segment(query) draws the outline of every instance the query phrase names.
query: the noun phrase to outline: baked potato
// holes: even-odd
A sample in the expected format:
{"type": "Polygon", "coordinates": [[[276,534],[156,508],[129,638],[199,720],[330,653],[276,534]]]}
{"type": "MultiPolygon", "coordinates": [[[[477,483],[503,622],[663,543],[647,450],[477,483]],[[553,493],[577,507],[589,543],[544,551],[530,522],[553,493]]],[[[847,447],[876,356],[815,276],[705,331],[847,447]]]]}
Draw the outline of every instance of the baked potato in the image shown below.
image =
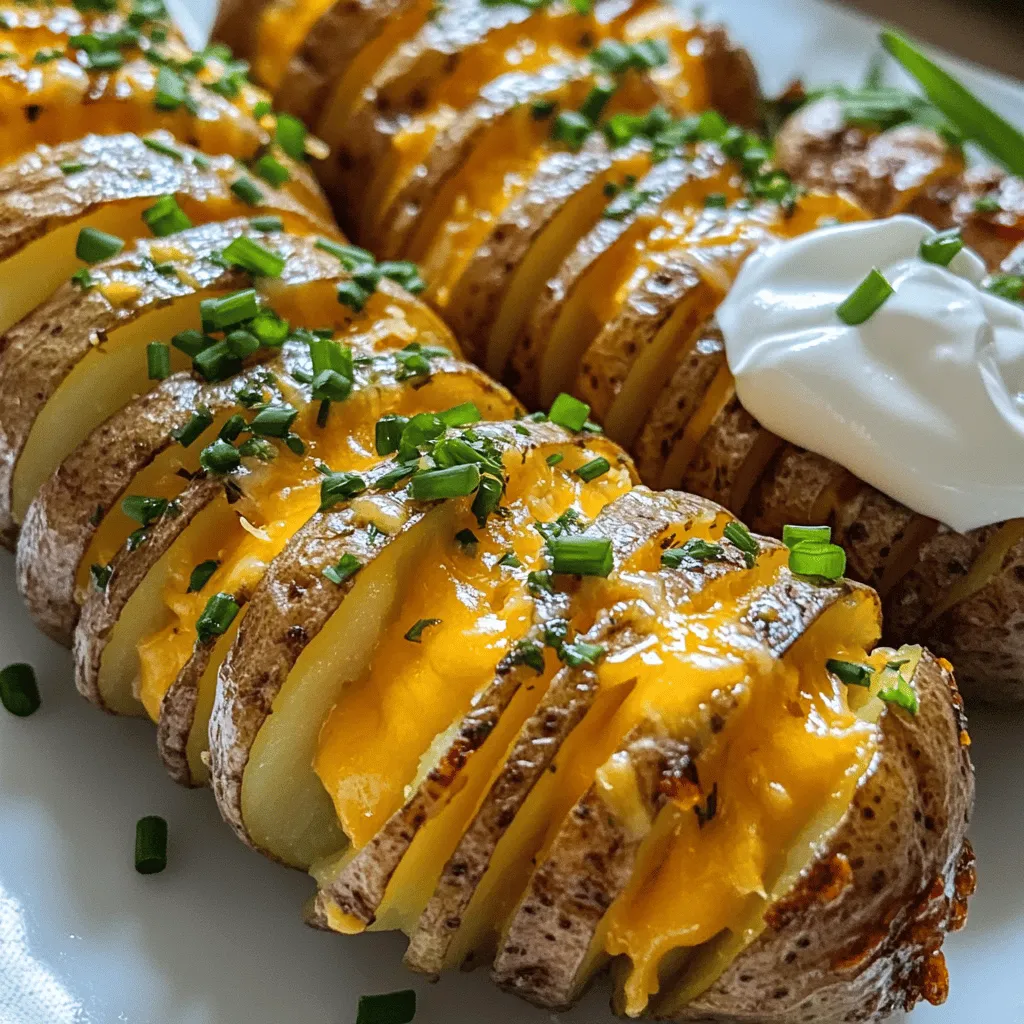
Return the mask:
{"type": "MultiPolygon", "coordinates": [[[[87,216],[121,224],[132,203],[152,202],[156,175],[191,225],[153,240],[131,227],[83,273],[24,301],[0,347],[0,525],[17,550],[18,583],[39,626],[74,649],[77,687],[104,710],[153,719],[161,758],[176,782],[211,786],[225,820],[248,845],[314,878],[308,920],[329,931],[404,930],[410,967],[430,975],[469,963],[491,963],[497,983],[545,1007],[564,1007],[610,962],[620,1012],[674,1019],[747,1020],[771,1000],[773,1020],[825,1020],[837,1006],[855,1019],[944,998],[943,935],[963,924],[974,875],[966,830],[974,795],[965,719],[949,666],[917,645],[880,649],[880,599],[867,585],[793,574],[789,551],[705,497],[645,488],[617,436],[648,452],[645,472],[670,485],[697,468],[767,526],[809,517],[832,519],[878,586],[915,596],[898,628],[971,609],[1023,540],[1011,523],[949,547],[946,531],[899,516],[849,475],[766,434],[738,408],[710,318],[740,258],[766,239],[868,211],[836,188],[785,199],[750,193],[751,138],[716,115],[677,116],[712,104],[741,124],[754,121],[758,89],[747,60],[717,29],[677,24],[654,4],[497,11],[462,2],[432,22],[426,2],[300,3],[269,3],[227,6],[219,22],[268,81],[306,63],[297,88],[331,133],[358,122],[383,94],[396,117],[370,120],[351,194],[330,197],[361,230],[444,271],[427,296],[464,322],[475,355],[500,371],[520,365],[535,400],[556,379],[588,394],[611,429],[602,434],[582,401],[560,395],[547,415],[525,416],[514,396],[465,361],[436,312],[411,294],[426,287],[412,263],[377,259],[331,230],[305,169],[306,132],[274,116],[222,49],[191,62],[176,35],[130,34],[106,68],[112,90],[137,60],[174,71],[222,110],[201,133],[186,102],[153,118],[143,85],[116,106],[99,87],[90,135],[24,135],[23,159],[56,209],[29,202],[22,249],[56,245],[87,216]],[[231,157],[261,160],[273,132],[296,163],[262,209],[240,210],[231,157]],[[551,123],[587,104],[599,68],[616,82],[577,140],[553,137],[551,123]],[[913,562],[919,547],[974,563],[953,595],[913,562]],[[444,260],[471,188],[488,213],[444,260]],[[646,314],[639,302],[665,267],[668,299],[646,314]],[[519,45],[539,62],[515,73],[494,56],[519,45]],[[68,153],[130,154],[67,172],[68,153]],[[404,154],[388,147],[413,125],[430,130],[404,154]],[[173,47],[184,68],[148,61],[150,45],[173,47]],[[489,153],[507,182],[476,180],[489,153]],[[584,311],[581,330],[537,331],[584,311]],[[163,127],[159,150],[128,135],[163,127]],[[55,170],[88,183],[73,197],[55,170]],[[644,435],[657,410],[659,438],[644,435]]],[[[84,15],[47,7],[58,60],[112,44],[78,39],[84,15]]],[[[121,8],[86,19],[94,35],[132,22],[121,8]]],[[[0,199],[35,194],[12,181],[0,199]]],[[[68,131],[87,115],[70,101],[68,131]]]]}

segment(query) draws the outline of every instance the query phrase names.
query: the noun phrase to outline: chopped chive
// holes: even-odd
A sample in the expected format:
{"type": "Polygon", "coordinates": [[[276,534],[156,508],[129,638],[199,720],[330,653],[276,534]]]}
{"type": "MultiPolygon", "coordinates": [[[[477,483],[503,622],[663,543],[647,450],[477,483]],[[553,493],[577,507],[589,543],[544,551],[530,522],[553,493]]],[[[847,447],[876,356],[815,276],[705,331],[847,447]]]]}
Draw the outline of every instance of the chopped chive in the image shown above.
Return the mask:
{"type": "Polygon", "coordinates": [[[255,335],[263,346],[274,348],[279,348],[288,338],[290,331],[290,323],[270,309],[262,309],[257,314],[247,325],[247,329],[255,335]]]}
{"type": "Polygon", "coordinates": [[[170,342],[173,346],[192,358],[214,344],[213,340],[197,330],[189,329],[173,336],[170,342]]]}
{"type": "Polygon", "coordinates": [[[724,548],[718,544],[708,542],[698,538],[692,538],[679,548],[672,548],[665,551],[661,554],[660,564],[665,567],[672,568],[679,568],[688,560],[699,562],[720,561],[724,558],[725,554],[724,548]]]}
{"type": "Polygon", "coordinates": [[[413,475],[416,470],[416,464],[399,464],[376,479],[376,488],[383,491],[392,489],[400,483],[413,475]]]}
{"type": "Polygon", "coordinates": [[[300,436],[295,433],[289,433],[285,438],[285,444],[292,453],[298,456],[304,455],[306,450],[305,444],[300,436]]]}
{"type": "Polygon", "coordinates": [[[114,256],[121,252],[125,245],[124,240],[118,237],[90,227],[86,227],[80,230],[76,245],[76,256],[81,260],[91,265],[114,256]]]}
{"type": "Polygon", "coordinates": [[[160,68],[157,75],[154,103],[158,110],[171,111],[178,109],[186,101],[187,95],[186,83],[183,77],[171,68],[165,65],[160,68]]]}
{"type": "Polygon", "coordinates": [[[787,524],[783,527],[782,540],[784,545],[791,549],[798,543],[805,541],[810,541],[822,543],[831,543],[831,526],[808,526],[787,524]]]}
{"type": "Polygon", "coordinates": [[[22,663],[7,665],[0,672],[0,702],[8,712],[18,717],[28,717],[40,707],[40,697],[34,671],[30,665],[22,663]]]}
{"type": "Polygon", "coordinates": [[[562,644],[558,650],[559,658],[571,667],[578,667],[582,665],[594,665],[606,652],[604,645],[594,644],[581,640],[571,642],[562,644]]]}
{"type": "Polygon", "coordinates": [[[290,114],[280,113],[277,117],[275,136],[275,141],[288,156],[298,161],[303,161],[306,157],[306,142],[308,133],[305,125],[302,121],[290,114]]]}
{"type": "Polygon", "coordinates": [[[71,161],[61,162],[59,166],[62,173],[66,175],[71,175],[87,169],[86,163],[71,161]]]}
{"type": "Polygon", "coordinates": [[[584,482],[590,482],[606,473],[611,469],[610,464],[606,458],[599,456],[579,467],[575,472],[584,482]]]}
{"type": "Polygon", "coordinates": [[[475,491],[481,482],[481,475],[478,466],[474,464],[462,464],[440,469],[420,471],[413,476],[409,485],[410,496],[416,500],[440,500],[469,495],[475,491]]]}
{"type": "Polygon", "coordinates": [[[552,422],[574,432],[582,431],[590,412],[590,406],[569,394],[561,393],[555,399],[548,414],[548,419],[552,422]]]}
{"type": "Polygon", "coordinates": [[[564,454],[556,452],[548,456],[545,461],[550,466],[555,466],[561,463],[564,459],[564,454]]]}
{"type": "Polygon", "coordinates": [[[984,286],[989,293],[1012,302],[1024,303],[1024,275],[1010,274],[992,276],[984,286]]]}
{"type": "Polygon", "coordinates": [[[259,339],[249,331],[244,329],[236,329],[226,335],[224,341],[231,355],[239,359],[243,359],[257,351],[260,346],[259,339]]]}
{"type": "Polygon", "coordinates": [[[164,380],[171,374],[170,353],[170,346],[161,342],[152,342],[147,344],[146,354],[148,379],[153,380],[164,380]]]}
{"type": "Polygon", "coordinates": [[[249,425],[250,430],[256,435],[260,436],[284,438],[289,434],[292,425],[298,413],[297,409],[287,403],[278,405],[269,405],[262,409],[254,416],[249,425]]]}
{"type": "Polygon", "coordinates": [[[422,634],[426,628],[439,624],[443,620],[436,618],[426,618],[418,620],[404,635],[404,638],[410,642],[421,643],[422,634]]]}
{"type": "Polygon", "coordinates": [[[95,280],[87,268],[82,268],[71,275],[70,281],[84,291],[88,291],[95,286],[95,280]]]}
{"type": "Polygon", "coordinates": [[[386,994],[361,996],[359,1000],[356,1024],[408,1024],[414,1019],[416,1011],[416,993],[412,990],[404,990],[386,994]]]}
{"type": "Polygon", "coordinates": [[[846,324],[852,326],[863,324],[878,310],[893,293],[893,288],[877,268],[873,268],[857,287],[836,309],[837,316],[846,324]]]}
{"type": "Polygon", "coordinates": [[[408,261],[384,261],[377,265],[381,275],[401,285],[405,290],[414,295],[421,294],[426,288],[426,283],[421,276],[419,268],[415,263],[408,261]]]}
{"type": "Polygon", "coordinates": [[[280,216],[272,215],[255,217],[250,220],[251,227],[255,230],[267,233],[281,233],[284,229],[283,221],[280,216]]]}
{"type": "Polygon", "coordinates": [[[321,573],[331,582],[339,586],[353,576],[362,568],[362,564],[352,553],[345,553],[336,564],[325,568],[321,573]]]}
{"type": "Polygon", "coordinates": [[[167,856],[168,826],[165,819],[158,816],[147,816],[138,820],[136,826],[134,856],[135,870],[141,874],[152,874],[161,872],[166,868],[167,856]]]}
{"type": "Polygon", "coordinates": [[[550,99],[546,100],[537,100],[532,102],[530,108],[532,118],[539,121],[548,118],[554,111],[557,105],[555,101],[550,99]]]}
{"type": "Polygon", "coordinates": [[[545,664],[543,650],[539,644],[532,641],[521,639],[514,644],[508,655],[508,660],[511,665],[524,665],[532,669],[539,675],[544,672],[545,664]]]}
{"type": "Polygon", "coordinates": [[[201,591],[209,581],[220,565],[219,561],[210,559],[202,562],[194,567],[190,575],[187,593],[195,593],[201,591]]]}
{"type": "Polygon", "coordinates": [[[512,568],[522,568],[522,563],[513,551],[508,551],[497,563],[500,566],[512,568]]]}
{"type": "Polygon", "coordinates": [[[371,293],[354,280],[340,282],[337,288],[337,298],[339,303],[347,306],[357,313],[362,311],[371,293]]]}
{"type": "Polygon", "coordinates": [[[110,565],[91,564],[90,569],[90,575],[92,583],[97,590],[101,592],[105,591],[112,576],[113,570],[110,565]]]}
{"type": "Polygon", "coordinates": [[[145,527],[150,525],[162,516],[168,510],[169,502],[167,498],[150,497],[135,495],[128,495],[122,499],[121,508],[125,516],[145,527]]]}
{"type": "Polygon", "coordinates": [[[572,151],[579,150],[594,127],[591,121],[576,111],[562,111],[556,117],[552,126],[552,137],[557,141],[564,142],[572,151]]]}
{"type": "Polygon", "coordinates": [[[997,213],[1002,211],[1002,205],[999,197],[994,195],[984,195],[976,199],[973,204],[973,208],[976,212],[987,213],[997,213]]]}
{"type": "Polygon", "coordinates": [[[286,262],[283,257],[271,251],[257,242],[245,236],[238,236],[222,252],[223,259],[230,265],[246,270],[255,276],[280,277],[286,262]]]}
{"type": "Polygon", "coordinates": [[[316,240],[315,247],[336,257],[346,269],[351,271],[362,265],[375,263],[375,258],[369,251],[353,245],[345,244],[321,237],[316,240]]]}
{"type": "Polygon", "coordinates": [[[145,146],[153,151],[178,161],[183,161],[184,157],[183,151],[174,146],[152,137],[143,137],[142,141],[145,146]]]}
{"type": "Polygon", "coordinates": [[[828,659],[826,663],[826,670],[833,674],[844,684],[862,687],[870,687],[873,671],[870,666],[858,663],[835,659],[828,659]]]}
{"type": "Polygon", "coordinates": [[[375,446],[378,455],[385,456],[396,452],[399,447],[403,431],[408,422],[406,417],[393,414],[387,414],[378,420],[375,427],[375,446]]]}
{"type": "Polygon", "coordinates": [[[877,696],[886,703],[894,704],[914,716],[918,715],[919,707],[919,700],[916,692],[912,685],[901,674],[897,674],[896,685],[880,689],[877,696]]]}
{"type": "Polygon", "coordinates": [[[552,537],[548,542],[548,549],[551,559],[552,570],[557,574],[568,574],[607,577],[613,569],[613,554],[611,540],[607,538],[590,537],[583,535],[563,535],[552,537]]]}
{"type": "Polygon", "coordinates": [[[231,351],[226,340],[213,344],[196,355],[193,360],[193,367],[198,372],[209,382],[224,380],[238,372],[242,365],[241,360],[231,351]]]}
{"type": "Polygon", "coordinates": [[[578,114],[587,122],[591,129],[597,123],[609,101],[617,90],[617,84],[613,81],[599,81],[592,88],[584,99],[578,114]]]}
{"type": "Polygon", "coordinates": [[[497,510],[504,488],[503,483],[494,477],[489,475],[482,478],[471,508],[472,512],[476,517],[479,526],[483,527],[489,516],[497,510]]]}
{"type": "Polygon", "coordinates": [[[802,575],[822,577],[828,579],[837,579],[843,576],[846,568],[846,556],[843,548],[835,544],[812,541],[801,541],[790,550],[789,567],[792,572],[802,575]]]}
{"type": "Polygon", "coordinates": [[[244,203],[254,207],[260,205],[264,199],[264,195],[260,188],[249,178],[245,176],[241,176],[232,183],[230,187],[231,191],[244,203]]]}
{"type": "Polygon", "coordinates": [[[928,262],[943,266],[948,266],[952,260],[963,248],[963,241],[961,232],[959,228],[953,228],[935,234],[929,238],[922,240],[919,251],[921,258],[928,262]]]}
{"type": "Polygon", "coordinates": [[[206,643],[218,636],[222,636],[230,626],[240,610],[239,605],[232,595],[224,593],[217,593],[209,598],[203,611],[196,622],[196,630],[200,643],[206,643]]]}
{"type": "Polygon", "coordinates": [[[362,476],[353,472],[330,472],[321,482],[319,511],[324,511],[341,502],[357,496],[366,490],[366,482],[362,476]]]}
{"type": "Polygon", "coordinates": [[[551,570],[541,570],[537,571],[532,571],[527,574],[526,582],[529,592],[536,597],[539,593],[551,593],[554,589],[553,576],[551,570]]]}
{"type": "Polygon", "coordinates": [[[760,551],[759,542],[754,538],[747,527],[738,520],[731,520],[723,530],[723,536],[739,549],[743,554],[748,568],[752,568],[760,551]]]}
{"type": "Polygon", "coordinates": [[[166,237],[192,227],[192,223],[182,209],[173,195],[164,195],[152,206],[143,211],[142,218],[154,236],[159,237],[166,237]]]}
{"type": "Polygon", "coordinates": [[[481,420],[481,412],[474,402],[466,402],[437,414],[444,425],[451,428],[477,423],[481,420]]]}
{"type": "Polygon", "coordinates": [[[728,203],[728,199],[724,193],[717,192],[707,194],[704,199],[704,204],[705,208],[718,208],[723,209],[727,207],[728,203]]]}
{"type": "Polygon", "coordinates": [[[277,450],[271,442],[262,437],[251,437],[242,443],[238,449],[239,456],[245,458],[254,458],[265,463],[272,461],[277,456],[277,450]]]}
{"type": "Polygon", "coordinates": [[[219,438],[204,448],[200,454],[200,466],[205,470],[216,475],[223,475],[233,472],[238,469],[241,463],[241,456],[234,446],[219,438]]]}
{"type": "Polygon", "coordinates": [[[213,330],[223,330],[255,317],[259,311],[258,298],[254,289],[245,289],[217,299],[202,300],[200,308],[204,326],[208,324],[213,330]]]}
{"type": "Polygon", "coordinates": [[[290,180],[290,173],[288,168],[270,154],[264,154],[255,164],[253,168],[258,176],[275,187],[279,187],[290,180]]]}

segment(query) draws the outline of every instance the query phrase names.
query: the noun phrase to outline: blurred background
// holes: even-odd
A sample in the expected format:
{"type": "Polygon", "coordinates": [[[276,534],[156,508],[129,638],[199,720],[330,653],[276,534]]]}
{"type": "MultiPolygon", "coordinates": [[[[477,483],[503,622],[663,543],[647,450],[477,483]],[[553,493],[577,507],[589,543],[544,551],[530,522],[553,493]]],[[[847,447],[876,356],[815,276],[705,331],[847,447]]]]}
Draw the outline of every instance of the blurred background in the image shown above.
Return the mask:
{"type": "Polygon", "coordinates": [[[901,27],[918,38],[987,67],[1018,79],[1024,79],[1024,0],[845,0],[840,6],[854,9],[864,14],[901,27]]]}

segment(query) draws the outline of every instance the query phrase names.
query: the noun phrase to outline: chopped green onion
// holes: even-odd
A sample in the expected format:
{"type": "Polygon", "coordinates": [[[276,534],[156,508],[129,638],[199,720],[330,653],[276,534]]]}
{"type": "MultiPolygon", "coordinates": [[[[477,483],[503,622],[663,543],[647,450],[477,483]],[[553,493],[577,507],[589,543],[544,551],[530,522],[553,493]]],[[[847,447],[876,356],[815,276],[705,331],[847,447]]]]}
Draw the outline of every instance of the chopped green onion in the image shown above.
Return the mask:
{"type": "Polygon", "coordinates": [[[837,579],[843,576],[846,568],[846,557],[844,549],[837,545],[812,541],[801,541],[790,550],[789,567],[792,572],[802,575],[823,577],[827,579],[837,579]]]}
{"type": "Polygon", "coordinates": [[[261,345],[272,348],[278,348],[288,339],[290,332],[289,322],[276,314],[273,310],[263,309],[248,323],[247,328],[258,338],[261,345]]]}
{"type": "Polygon", "coordinates": [[[531,594],[535,596],[542,592],[549,593],[554,591],[553,575],[550,570],[530,571],[526,579],[528,589],[531,594]]]}
{"type": "Polygon", "coordinates": [[[343,501],[346,501],[364,492],[367,487],[365,479],[356,472],[329,472],[321,482],[319,511],[324,511],[343,501]]]}
{"type": "Polygon", "coordinates": [[[892,31],[882,31],[881,41],[886,50],[918,81],[931,101],[960,130],[964,137],[977,143],[1016,175],[1024,175],[1024,135],[991,109],[982,103],[959,82],[916,49],[906,38],[892,31]]]}
{"type": "Polygon", "coordinates": [[[164,498],[129,495],[122,499],[121,508],[125,516],[145,527],[150,525],[158,519],[167,511],[169,504],[168,499],[164,498]]]}
{"type": "Polygon", "coordinates": [[[378,455],[385,456],[393,453],[398,450],[404,428],[408,423],[408,418],[393,414],[387,414],[378,420],[375,427],[375,446],[378,455]]]}
{"type": "Polygon", "coordinates": [[[438,417],[446,427],[452,428],[476,423],[481,420],[481,415],[478,407],[472,402],[467,402],[438,413],[438,417]]]}
{"type": "Polygon", "coordinates": [[[34,671],[30,665],[22,663],[15,663],[7,666],[0,671],[0,702],[8,712],[18,717],[28,717],[40,707],[40,697],[34,671]]]}
{"type": "Polygon", "coordinates": [[[748,568],[752,568],[760,551],[760,545],[744,524],[737,520],[731,520],[723,530],[723,536],[739,549],[743,554],[748,568]]]}
{"type": "Polygon", "coordinates": [[[471,530],[467,528],[457,532],[454,539],[464,548],[475,547],[478,543],[478,539],[475,533],[471,530]]]}
{"type": "Polygon", "coordinates": [[[440,500],[470,495],[481,485],[481,476],[478,466],[474,464],[461,464],[440,469],[426,470],[416,473],[412,478],[409,485],[409,494],[415,500],[440,500]]]}
{"type": "Polygon", "coordinates": [[[987,213],[996,213],[1001,212],[1002,208],[1001,202],[998,196],[990,195],[986,195],[978,198],[973,202],[973,207],[976,212],[987,213]]]}
{"type": "Polygon", "coordinates": [[[95,280],[87,268],[83,268],[73,273],[70,279],[72,283],[79,287],[84,291],[88,291],[95,286],[95,280]]]}
{"type": "Polygon", "coordinates": [[[165,111],[172,111],[177,109],[186,101],[187,93],[186,83],[183,77],[171,68],[165,65],[160,68],[157,75],[154,103],[157,109],[165,111]]]}
{"type": "Polygon", "coordinates": [[[489,515],[497,510],[504,488],[503,483],[499,480],[492,476],[484,476],[480,481],[479,487],[471,507],[472,513],[476,516],[478,524],[483,528],[489,515]]]}
{"type": "Polygon", "coordinates": [[[611,470],[610,464],[606,458],[599,456],[594,459],[579,467],[575,472],[584,482],[590,482],[611,470]]]}
{"type": "Polygon", "coordinates": [[[241,463],[241,456],[234,446],[219,438],[211,444],[205,447],[200,454],[199,464],[204,470],[219,475],[225,475],[238,469],[241,463]]]}
{"type": "Polygon", "coordinates": [[[897,674],[896,685],[879,690],[877,696],[886,703],[891,703],[903,709],[913,716],[917,716],[919,709],[919,700],[916,692],[912,685],[901,674],[897,674]]]}
{"type": "Polygon", "coordinates": [[[164,195],[152,206],[143,211],[142,218],[155,237],[166,237],[192,227],[192,223],[182,209],[173,195],[164,195]]]}
{"type": "Polygon", "coordinates": [[[605,107],[617,90],[617,84],[612,81],[598,81],[584,99],[579,112],[580,116],[585,119],[591,129],[598,121],[605,107]]]}
{"type": "Polygon", "coordinates": [[[247,236],[238,236],[222,252],[223,259],[230,265],[246,270],[255,276],[280,277],[286,263],[285,258],[273,252],[247,236]]]}
{"type": "Polygon", "coordinates": [[[113,568],[109,565],[92,564],[90,567],[90,576],[93,584],[96,589],[101,592],[105,591],[113,574],[113,568]]]}
{"type": "Polygon", "coordinates": [[[193,367],[209,382],[224,380],[241,370],[241,360],[233,353],[226,340],[211,345],[200,352],[193,359],[193,367]]]}
{"type": "Polygon", "coordinates": [[[152,874],[161,872],[166,868],[167,856],[168,829],[166,820],[158,816],[147,816],[138,820],[136,827],[134,855],[135,870],[141,874],[152,874]]]}
{"type": "Polygon", "coordinates": [[[943,266],[948,266],[952,260],[963,248],[963,241],[961,232],[959,228],[952,228],[945,231],[939,232],[921,242],[919,250],[921,258],[928,262],[943,266]]]}
{"type": "Polygon", "coordinates": [[[210,597],[203,611],[196,622],[196,630],[199,642],[206,643],[216,637],[221,636],[227,631],[240,610],[238,603],[232,595],[225,593],[218,593],[210,597]]]}
{"type": "Polygon", "coordinates": [[[251,206],[258,206],[264,201],[264,194],[256,184],[249,178],[245,176],[241,176],[232,183],[230,187],[231,191],[245,204],[251,206]]]}
{"type": "Polygon", "coordinates": [[[564,459],[564,454],[557,452],[547,456],[545,462],[550,466],[555,466],[561,463],[564,459]]]}
{"type": "Polygon", "coordinates": [[[416,993],[412,990],[404,990],[387,994],[362,996],[359,1000],[356,1024],[408,1024],[414,1019],[416,1011],[416,993]]]}
{"type": "Polygon", "coordinates": [[[500,566],[512,568],[522,568],[522,563],[513,551],[509,551],[498,560],[497,564],[500,566]]]}
{"type": "Polygon", "coordinates": [[[66,175],[71,175],[87,169],[87,165],[81,162],[66,161],[61,163],[59,166],[62,173],[66,175]]]}
{"type": "Polygon", "coordinates": [[[412,294],[417,295],[426,289],[426,283],[420,275],[419,267],[411,261],[385,261],[377,265],[381,275],[395,282],[412,294]]]}
{"type": "Polygon", "coordinates": [[[893,288],[877,268],[873,268],[857,287],[836,309],[837,316],[847,325],[854,326],[864,323],[878,310],[893,293],[893,288]]]}
{"type": "Polygon", "coordinates": [[[553,113],[557,105],[554,100],[537,100],[531,103],[531,115],[534,120],[544,120],[553,113]]]}
{"type": "Polygon", "coordinates": [[[345,553],[335,565],[326,567],[322,572],[325,578],[336,585],[340,585],[353,576],[362,568],[362,563],[352,553],[345,553]]]}
{"type": "Polygon", "coordinates": [[[282,217],[275,215],[267,215],[265,216],[255,217],[250,220],[251,227],[255,230],[267,233],[279,233],[283,231],[284,227],[282,217]]]}
{"type": "Polygon", "coordinates": [[[660,561],[661,566],[672,568],[679,568],[685,561],[690,560],[699,562],[720,561],[724,558],[725,552],[721,545],[708,542],[698,538],[692,538],[681,547],[669,549],[663,552],[660,561]]]}
{"type": "Polygon", "coordinates": [[[581,147],[594,126],[591,121],[576,111],[563,111],[558,114],[553,123],[552,130],[552,136],[555,140],[565,143],[573,152],[581,147]]]}
{"type": "Polygon", "coordinates": [[[290,114],[280,113],[277,117],[275,140],[284,152],[293,159],[300,161],[306,160],[306,141],[308,133],[305,125],[302,121],[290,114]]]}
{"type": "Polygon", "coordinates": [[[563,644],[559,648],[558,653],[561,660],[571,667],[578,667],[582,665],[594,665],[606,653],[606,649],[603,645],[590,643],[582,640],[578,640],[563,644]]]}
{"type": "Polygon", "coordinates": [[[871,667],[864,664],[829,658],[826,662],[826,669],[833,674],[844,684],[862,687],[869,687],[874,673],[871,667]]]}
{"type": "Polygon", "coordinates": [[[250,288],[233,293],[218,299],[207,299],[201,301],[200,312],[204,327],[208,325],[212,330],[223,330],[254,318],[259,312],[258,298],[255,290],[250,288]]]}
{"type": "Polygon", "coordinates": [[[353,245],[345,244],[324,238],[318,238],[315,243],[315,247],[336,257],[342,264],[346,270],[352,271],[362,265],[375,263],[374,256],[369,251],[353,245]]]}
{"type": "Polygon", "coordinates": [[[90,227],[86,227],[80,230],[76,245],[76,256],[81,260],[91,265],[114,256],[121,252],[125,245],[124,240],[118,237],[90,227]]]}
{"type": "Polygon", "coordinates": [[[142,139],[143,144],[153,151],[178,161],[183,161],[184,157],[183,151],[159,139],[147,136],[142,139]]]}
{"type": "Polygon", "coordinates": [[[831,542],[831,526],[809,526],[786,524],[783,528],[782,540],[784,545],[791,549],[798,543],[805,541],[810,541],[827,544],[831,542]]]}
{"type": "Polygon", "coordinates": [[[254,416],[249,425],[250,430],[257,436],[284,438],[289,434],[292,425],[298,413],[297,409],[287,403],[278,405],[269,405],[262,409],[254,416]]]}
{"type": "Polygon", "coordinates": [[[583,535],[563,535],[552,537],[548,542],[548,549],[551,559],[552,570],[557,574],[568,574],[607,577],[613,569],[613,553],[611,540],[607,538],[590,537],[583,535]]]}
{"type": "Polygon", "coordinates": [[[170,342],[173,346],[192,358],[214,344],[213,340],[197,330],[189,329],[173,336],[170,342]]]}
{"type": "Polygon", "coordinates": [[[270,154],[264,154],[255,164],[253,168],[258,176],[275,187],[279,187],[290,180],[290,173],[288,168],[270,154]]]}
{"type": "Polygon", "coordinates": [[[244,418],[241,414],[234,414],[226,420],[219,432],[218,437],[222,440],[232,444],[246,427],[246,422],[244,418]]]}
{"type": "Polygon", "coordinates": [[[1024,303],[1024,275],[1006,274],[993,276],[985,285],[986,290],[996,296],[1012,302],[1024,303]]]}
{"type": "Polygon", "coordinates": [[[569,430],[576,432],[582,431],[590,412],[590,406],[576,398],[565,393],[561,393],[555,399],[548,414],[548,419],[552,422],[569,430]]]}
{"type": "Polygon", "coordinates": [[[206,406],[199,406],[192,414],[189,420],[181,427],[171,432],[172,439],[187,448],[197,440],[213,422],[214,417],[211,411],[206,406]]]}
{"type": "Polygon", "coordinates": [[[340,282],[337,288],[337,296],[338,302],[350,308],[357,313],[362,312],[371,293],[354,280],[340,282]]]}
{"type": "Polygon", "coordinates": [[[422,633],[427,628],[441,623],[442,620],[437,618],[426,618],[418,620],[404,635],[404,638],[410,642],[421,643],[422,633]]]}
{"type": "Polygon", "coordinates": [[[244,329],[236,329],[226,335],[224,342],[231,354],[239,359],[243,359],[257,351],[260,347],[259,339],[249,331],[244,329]]]}
{"type": "Polygon", "coordinates": [[[161,342],[152,342],[147,344],[147,372],[149,380],[164,380],[171,374],[170,353],[170,346],[161,342]]]}
{"type": "Polygon", "coordinates": [[[187,593],[195,593],[201,591],[209,581],[220,565],[219,561],[210,559],[202,562],[195,566],[190,575],[187,593]]]}
{"type": "Polygon", "coordinates": [[[513,646],[507,659],[511,665],[524,665],[534,670],[538,675],[543,673],[545,667],[543,650],[540,645],[532,641],[520,639],[513,646]]]}
{"type": "Polygon", "coordinates": [[[728,203],[728,199],[724,193],[714,192],[706,195],[704,199],[704,204],[705,208],[719,208],[723,209],[727,207],[728,203]]]}

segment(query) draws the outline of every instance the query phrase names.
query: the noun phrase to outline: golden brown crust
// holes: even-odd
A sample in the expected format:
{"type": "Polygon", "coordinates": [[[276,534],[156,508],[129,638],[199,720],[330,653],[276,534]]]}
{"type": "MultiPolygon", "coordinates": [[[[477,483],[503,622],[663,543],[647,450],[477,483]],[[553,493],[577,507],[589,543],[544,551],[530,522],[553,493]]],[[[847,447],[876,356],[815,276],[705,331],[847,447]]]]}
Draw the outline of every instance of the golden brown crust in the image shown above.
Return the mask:
{"type": "Polygon", "coordinates": [[[709,92],[709,109],[718,111],[731,122],[757,131],[762,125],[760,84],[757,72],[749,53],[733,41],[725,27],[718,24],[700,26],[701,50],[709,92]]]}
{"type": "Polygon", "coordinates": [[[193,729],[198,701],[199,683],[210,662],[215,643],[196,643],[189,659],[168,690],[161,701],[157,726],[157,748],[162,761],[172,780],[182,786],[193,787],[205,784],[205,780],[194,778],[188,756],[188,742],[193,729]]]}
{"type": "Polygon", "coordinates": [[[880,745],[869,772],[860,782],[848,812],[829,837],[827,846],[790,893],[770,909],[767,929],[727,969],[713,985],[673,1019],[712,1019],[724,1022],[868,1021],[898,1010],[909,1010],[920,1000],[943,1001],[945,973],[940,948],[946,932],[962,924],[967,897],[973,889],[972,857],[965,835],[975,796],[973,772],[963,740],[966,723],[950,667],[925,651],[914,677],[921,710],[915,717],[888,705],[880,718],[880,745]]]}
{"type": "Polygon", "coordinates": [[[217,7],[217,14],[211,33],[211,40],[225,44],[229,47],[236,58],[244,59],[252,63],[257,53],[260,20],[267,8],[271,6],[274,0],[220,0],[217,7]]]}

